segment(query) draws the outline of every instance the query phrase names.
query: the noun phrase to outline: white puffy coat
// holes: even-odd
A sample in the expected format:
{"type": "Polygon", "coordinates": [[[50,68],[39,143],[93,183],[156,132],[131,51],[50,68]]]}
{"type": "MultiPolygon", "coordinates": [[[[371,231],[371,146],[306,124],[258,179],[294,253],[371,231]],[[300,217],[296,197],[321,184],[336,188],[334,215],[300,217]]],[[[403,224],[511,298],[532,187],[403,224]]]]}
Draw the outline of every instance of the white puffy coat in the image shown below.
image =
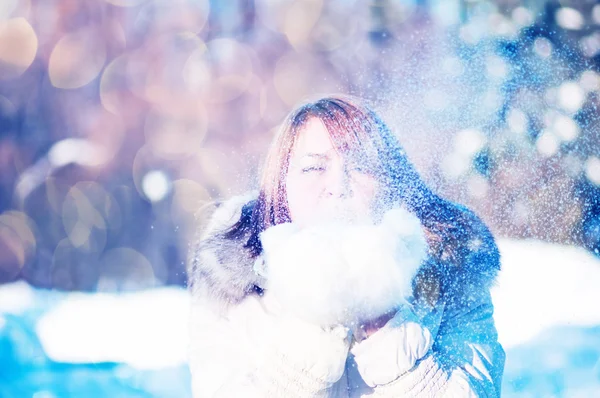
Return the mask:
{"type": "MultiPolygon", "coordinates": [[[[441,267],[424,270],[425,289],[438,300],[414,299],[409,316],[413,327],[403,334],[389,334],[403,340],[399,345],[413,348],[412,367],[391,382],[371,387],[363,381],[351,349],[346,356],[343,336],[333,333],[316,333],[309,326],[295,324],[282,314],[278,304],[258,288],[263,282],[253,270],[254,259],[250,259],[241,245],[244,241],[226,240],[217,235],[239,220],[242,206],[252,197],[246,195],[225,201],[215,212],[190,252],[189,278],[192,296],[190,367],[194,397],[485,397],[499,397],[505,354],[498,341],[493,319],[493,309],[489,289],[499,268],[497,249],[487,229],[472,239],[472,244],[460,267],[441,267]],[[295,356],[314,349],[323,356],[342,357],[341,369],[330,370],[340,378],[335,380],[315,376],[311,369],[305,369],[295,356]],[[441,283],[428,285],[427,278],[433,277],[441,283]]],[[[384,365],[378,363],[377,372],[385,372],[384,365]]]]}

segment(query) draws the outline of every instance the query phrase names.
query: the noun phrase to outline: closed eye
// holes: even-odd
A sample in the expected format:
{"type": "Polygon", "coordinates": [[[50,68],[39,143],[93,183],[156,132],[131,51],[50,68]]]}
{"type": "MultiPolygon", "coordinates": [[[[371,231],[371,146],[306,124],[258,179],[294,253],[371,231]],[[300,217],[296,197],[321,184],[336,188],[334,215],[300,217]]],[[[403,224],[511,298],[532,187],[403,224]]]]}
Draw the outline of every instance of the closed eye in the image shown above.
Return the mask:
{"type": "Polygon", "coordinates": [[[308,167],[302,168],[302,173],[308,173],[318,171],[323,171],[326,169],[322,166],[312,166],[308,167]]]}
{"type": "Polygon", "coordinates": [[[356,172],[356,173],[372,175],[373,173],[373,169],[367,166],[353,165],[355,166],[350,167],[349,170],[351,172],[356,172]]]}

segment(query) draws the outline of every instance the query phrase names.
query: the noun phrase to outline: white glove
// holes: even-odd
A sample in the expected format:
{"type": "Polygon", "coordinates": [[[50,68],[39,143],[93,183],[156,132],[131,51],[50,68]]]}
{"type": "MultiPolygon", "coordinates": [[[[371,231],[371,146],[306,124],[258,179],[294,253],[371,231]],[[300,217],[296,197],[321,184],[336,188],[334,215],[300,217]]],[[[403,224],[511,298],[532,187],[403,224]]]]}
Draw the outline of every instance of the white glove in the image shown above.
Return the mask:
{"type": "Polygon", "coordinates": [[[420,324],[416,315],[410,308],[403,306],[394,317],[380,329],[361,342],[355,342],[350,351],[353,355],[359,372],[366,384],[373,387],[390,383],[411,369],[417,361],[426,355],[433,343],[431,332],[420,324]]]}
{"type": "Polygon", "coordinates": [[[315,389],[328,388],[343,376],[351,338],[348,328],[341,326],[324,328],[299,319],[283,309],[267,290],[261,300],[265,308],[265,312],[260,316],[249,319],[249,334],[256,344],[257,355],[266,379],[278,379],[277,383],[289,385],[294,384],[303,384],[315,389]]]}

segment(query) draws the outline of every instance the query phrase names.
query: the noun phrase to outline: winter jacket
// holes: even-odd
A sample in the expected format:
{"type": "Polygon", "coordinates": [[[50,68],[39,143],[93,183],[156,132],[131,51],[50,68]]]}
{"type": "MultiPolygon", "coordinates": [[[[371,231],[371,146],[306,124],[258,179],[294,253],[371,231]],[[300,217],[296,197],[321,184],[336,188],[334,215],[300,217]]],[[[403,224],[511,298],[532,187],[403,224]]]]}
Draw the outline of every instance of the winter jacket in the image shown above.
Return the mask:
{"type": "Polygon", "coordinates": [[[411,368],[389,382],[371,387],[364,382],[352,352],[345,359],[339,380],[323,380],[294,360],[294,353],[318,348],[323,356],[338,355],[342,348],[339,338],[313,334],[310,329],[289,327],[282,333],[288,337],[285,341],[273,331],[283,324],[261,287],[264,282],[254,269],[255,261],[243,247],[244,241],[225,239],[218,235],[239,220],[242,206],[254,197],[249,194],[229,199],[221,204],[212,215],[191,248],[189,262],[189,277],[192,300],[190,331],[190,366],[194,397],[491,397],[499,397],[505,358],[504,350],[498,342],[494,321],[490,289],[499,268],[499,255],[491,234],[480,221],[473,216],[480,228],[469,241],[468,250],[462,252],[459,265],[425,263],[421,275],[421,289],[428,293],[411,302],[413,319],[425,333],[407,334],[403,346],[426,344],[420,336],[430,336],[432,341],[411,368]],[[290,350],[283,352],[278,348],[287,344],[290,350]]]}

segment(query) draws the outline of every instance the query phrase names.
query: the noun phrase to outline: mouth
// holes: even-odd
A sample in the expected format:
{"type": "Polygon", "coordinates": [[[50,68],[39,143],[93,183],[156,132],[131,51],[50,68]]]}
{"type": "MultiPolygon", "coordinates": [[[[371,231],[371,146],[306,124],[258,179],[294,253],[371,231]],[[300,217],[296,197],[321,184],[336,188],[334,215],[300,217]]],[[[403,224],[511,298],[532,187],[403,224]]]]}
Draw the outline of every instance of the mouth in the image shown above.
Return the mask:
{"type": "Polygon", "coordinates": [[[333,201],[320,208],[315,217],[315,221],[320,222],[332,222],[348,224],[356,224],[360,225],[369,224],[369,225],[373,224],[373,217],[372,212],[365,208],[351,203],[335,202],[333,201]]]}

